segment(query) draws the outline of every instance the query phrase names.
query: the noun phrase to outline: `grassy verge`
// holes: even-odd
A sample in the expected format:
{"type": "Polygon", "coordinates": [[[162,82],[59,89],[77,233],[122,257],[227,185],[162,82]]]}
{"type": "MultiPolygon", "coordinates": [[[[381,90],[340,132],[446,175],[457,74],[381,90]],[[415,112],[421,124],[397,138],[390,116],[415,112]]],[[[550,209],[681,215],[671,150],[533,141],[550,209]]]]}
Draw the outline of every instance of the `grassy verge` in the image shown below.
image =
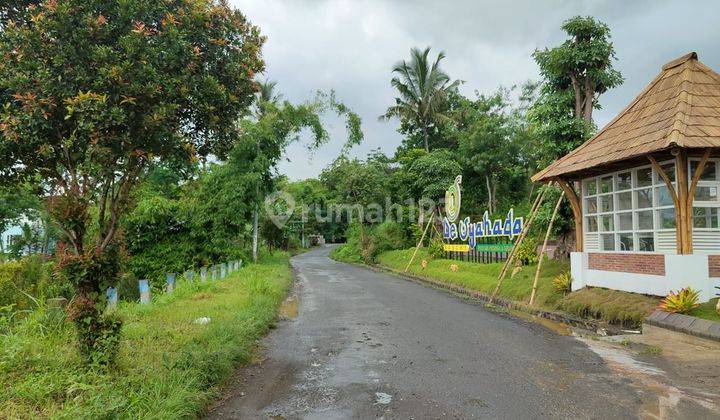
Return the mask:
{"type": "MultiPolygon", "coordinates": [[[[552,278],[569,269],[569,262],[548,260],[543,263],[538,285],[536,303],[539,308],[554,311],[563,311],[579,317],[587,317],[630,327],[640,325],[645,316],[649,315],[658,306],[659,298],[598,288],[589,288],[567,294],[560,293],[553,287],[552,278]]],[[[408,271],[413,274],[491,294],[496,284],[503,263],[483,264],[443,259],[428,259],[425,250],[421,249],[408,271]],[[458,264],[458,269],[455,273],[449,269],[451,264],[458,264]],[[425,258],[428,262],[427,268],[423,269],[420,262],[425,258]]],[[[524,303],[528,303],[536,269],[536,265],[524,266],[513,278],[507,277],[498,293],[502,297],[524,303]]],[[[404,269],[412,254],[412,249],[385,252],[379,255],[378,262],[382,265],[396,269],[404,269]]]]}
{"type": "Polygon", "coordinates": [[[714,321],[720,322],[720,314],[717,313],[716,306],[718,301],[718,297],[707,302],[702,304],[690,312],[689,315],[697,317],[714,321]]]}
{"type": "Polygon", "coordinates": [[[0,336],[0,418],[60,417],[65,418],[193,418],[219,391],[218,387],[232,372],[236,365],[247,361],[251,355],[255,340],[262,336],[275,320],[277,308],[285,296],[291,277],[287,253],[277,253],[255,265],[249,265],[221,281],[200,283],[179,283],[174,294],[158,296],[151,305],[121,304],[118,309],[124,321],[121,351],[118,366],[109,372],[87,371],[82,367],[74,348],[72,327],[56,314],[40,309],[6,335],[0,336]],[[212,321],[206,325],[196,325],[192,321],[200,317],[209,317],[212,321]]]}

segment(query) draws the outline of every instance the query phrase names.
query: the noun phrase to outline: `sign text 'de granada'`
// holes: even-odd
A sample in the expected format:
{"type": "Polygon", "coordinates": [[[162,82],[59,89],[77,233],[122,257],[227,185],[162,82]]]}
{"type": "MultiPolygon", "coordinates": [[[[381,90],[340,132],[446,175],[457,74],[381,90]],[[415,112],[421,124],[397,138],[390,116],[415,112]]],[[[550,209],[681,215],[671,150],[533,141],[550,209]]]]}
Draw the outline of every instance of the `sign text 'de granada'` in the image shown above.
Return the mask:
{"type": "Polygon", "coordinates": [[[467,251],[469,247],[482,247],[489,244],[480,244],[476,241],[485,238],[507,237],[511,240],[520,235],[523,229],[523,217],[514,217],[514,209],[509,210],[505,219],[490,220],[488,210],[484,214],[482,220],[473,223],[469,217],[459,220],[461,201],[461,188],[462,176],[459,175],[447,191],[445,197],[445,207],[446,215],[443,219],[443,239],[452,240],[458,239],[468,244],[445,244],[446,251],[467,251]]]}

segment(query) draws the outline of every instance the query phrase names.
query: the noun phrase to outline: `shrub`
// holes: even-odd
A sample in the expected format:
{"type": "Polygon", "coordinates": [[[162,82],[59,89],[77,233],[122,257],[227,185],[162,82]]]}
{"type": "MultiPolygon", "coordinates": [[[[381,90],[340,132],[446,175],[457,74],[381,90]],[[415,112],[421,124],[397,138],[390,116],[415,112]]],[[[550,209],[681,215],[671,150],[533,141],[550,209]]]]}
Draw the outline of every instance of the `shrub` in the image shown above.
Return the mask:
{"type": "Polygon", "coordinates": [[[444,256],[444,245],[443,241],[438,238],[432,238],[428,246],[428,255],[432,258],[440,258],[444,256]]]}
{"type": "Polygon", "coordinates": [[[555,289],[560,293],[565,294],[570,292],[572,287],[572,281],[571,272],[567,271],[560,274],[553,278],[552,282],[555,289]]]}
{"type": "Polygon", "coordinates": [[[660,306],[664,311],[672,313],[679,313],[684,314],[699,306],[698,299],[699,301],[699,292],[689,287],[682,289],[676,293],[672,291],[668,294],[668,296],[661,301],[660,306]]]}
{"type": "Polygon", "coordinates": [[[16,310],[28,309],[34,306],[31,297],[43,299],[63,296],[67,298],[71,297],[71,285],[63,281],[61,277],[56,276],[53,271],[54,263],[45,263],[42,257],[37,255],[30,255],[18,261],[11,261],[0,265],[0,307],[13,304],[16,310]]]}
{"type": "Polygon", "coordinates": [[[537,246],[537,241],[533,238],[525,238],[525,240],[521,243],[516,252],[516,259],[522,262],[523,265],[530,265],[538,263],[537,246]]]}

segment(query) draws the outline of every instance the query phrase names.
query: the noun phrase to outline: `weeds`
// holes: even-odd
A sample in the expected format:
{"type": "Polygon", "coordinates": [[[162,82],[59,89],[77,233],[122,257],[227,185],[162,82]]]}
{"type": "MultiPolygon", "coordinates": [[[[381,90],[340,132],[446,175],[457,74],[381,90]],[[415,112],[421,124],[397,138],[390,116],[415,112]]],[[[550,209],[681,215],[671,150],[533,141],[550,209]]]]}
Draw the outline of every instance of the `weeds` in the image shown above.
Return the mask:
{"type": "Polygon", "coordinates": [[[121,302],[116,312],[124,320],[116,368],[87,370],[78,354],[72,325],[65,321],[63,311],[39,307],[0,336],[0,399],[0,418],[180,418],[195,417],[212,397],[219,395],[219,387],[238,364],[249,360],[255,342],[275,319],[276,309],[284,298],[291,276],[287,254],[277,253],[258,264],[250,265],[220,281],[180,283],[174,293],[155,296],[150,305],[121,302]],[[213,320],[207,325],[195,325],[192,321],[205,315],[213,320]]]}

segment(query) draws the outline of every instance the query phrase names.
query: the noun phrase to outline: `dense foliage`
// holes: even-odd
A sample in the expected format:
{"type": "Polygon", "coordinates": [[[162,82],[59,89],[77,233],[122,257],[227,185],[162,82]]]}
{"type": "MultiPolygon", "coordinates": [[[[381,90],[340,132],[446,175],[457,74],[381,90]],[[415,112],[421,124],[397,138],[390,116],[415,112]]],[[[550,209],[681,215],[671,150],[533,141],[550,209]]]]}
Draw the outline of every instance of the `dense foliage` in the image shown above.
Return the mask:
{"type": "Polygon", "coordinates": [[[240,12],[210,0],[162,2],[138,0],[120,2],[65,0],[18,8],[16,4],[4,5],[2,15],[9,17],[0,33],[0,100],[4,105],[0,114],[0,179],[7,183],[40,178],[48,196],[52,217],[61,229],[68,246],[58,247],[59,266],[78,291],[69,314],[76,321],[82,349],[88,356],[112,340],[107,332],[120,330],[117,321],[101,316],[102,291],[119,277],[121,246],[116,239],[118,228],[129,201],[130,194],[145,169],[155,160],[182,166],[210,153],[224,157],[237,137],[234,121],[251,105],[256,88],[252,76],[264,68],[259,53],[263,38],[240,12]]]}

